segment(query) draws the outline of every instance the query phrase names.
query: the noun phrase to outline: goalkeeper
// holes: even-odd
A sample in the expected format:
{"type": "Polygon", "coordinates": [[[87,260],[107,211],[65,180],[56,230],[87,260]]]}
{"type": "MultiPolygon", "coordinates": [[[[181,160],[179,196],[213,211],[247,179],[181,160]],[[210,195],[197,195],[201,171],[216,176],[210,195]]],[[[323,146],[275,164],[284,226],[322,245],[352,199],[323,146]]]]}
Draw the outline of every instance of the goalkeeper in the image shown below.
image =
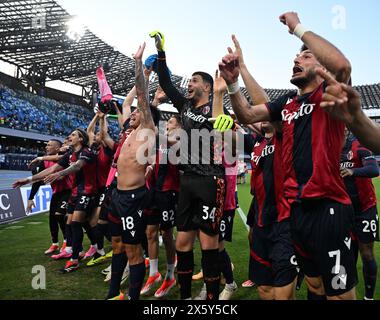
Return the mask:
{"type": "MultiPolygon", "coordinates": [[[[154,31],[150,35],[155,41],[158,52],[158,62],[157,67],[159,84],[180,114],[184,130],[187,134],[186,158],[181,158],[181,169],[184,173],[180,178],[180,188],[178,208],[176,219],[177,229],[176,248],[178,261],[177,268],[181,299],[191,299],[191,284],[194,264],[193,245],[198,232],[202,251],[202,266],[207,292],[207,299],[214,300],[219,298],[220,275],[218,245],[219,225],[222,218],[225,190],[225,170],[221,161],[216,161],[222,155],[215,151],[216,141],[210,133],[207,138],[205,133],[213,131],[215,124],[215,129],[221,132],[229,131],[233,125],[232,119],[224,109],[226,115],[220,114],[213,125],[208,119],[213,118],[212,102],[213,86],[214,82],[212,76],[204,72],[194,72],[188,85],[187,96],[182,95],[172,84],[166,61],[166,55],[164,49],[164,35],[158,31],[154,31]],[[194,144],[199,148],[195,153],[194,144]],[[194,134],[198,130],[198,135],[194,134]]],[[[185,142],[181,139],[181,146],[185,142]]]]}

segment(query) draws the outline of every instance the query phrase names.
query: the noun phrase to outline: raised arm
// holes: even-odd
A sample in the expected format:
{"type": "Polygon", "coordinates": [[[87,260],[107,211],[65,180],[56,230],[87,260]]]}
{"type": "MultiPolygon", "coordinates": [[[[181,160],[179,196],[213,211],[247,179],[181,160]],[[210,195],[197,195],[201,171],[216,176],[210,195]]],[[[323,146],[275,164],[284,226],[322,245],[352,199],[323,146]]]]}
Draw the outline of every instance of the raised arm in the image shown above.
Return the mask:
{"type": "Polygon", "coordinates": [[[102,118],[100,118],[100,136],[101,140],[107,145],[108,149],[109,147],[112,151],[114,148],[115,143],[114,141],[110,136],[108,132],[108,122],[106,118],[104,117],[102,118]]]}
{"type": "Polygon", "coordinates": [[[347,83],[351,75],[351,64],[341,51],[328,41],[315,33],[306,29],[301,24],[297,12],[288,12],[280,16],[280,20],[283,24],[287,25],[289,29],[289,33],[294,34],[299,37],[320,63],[331,73],[332,73],[339,82],[347,83]]]}
{"type": "Polygon", "coordinates": [[[139,108],[142,115],[141,118],[141,123],[144,128],[149,128],[154,130],[154,124],[152,116],[150,109],[148,94],[146,79],[144,76],[144,72],[143,68],[142,57],[145,47],[145,41],[139,48],[137,52],[132,56],[135,60],[135,69],[136,67],[135,73],[136,79],[135,83],[139,108]]]}
{"type": "Polygon", "coordinates": [[[136,97],[136,87],[134,86],[130,91],[127,96],[123,103],[122,108],[122,123],[120,127],[122,129],[125,122],[130,116],[131,112],[131,107],[135,97],[136,97]]]}
{"type": "Polygon", "coordinates": [[[164,38],[162,33],[158,31],[153,31],[155,32],[150,33],[150,36],[155,38],[155,42],[158,53],[158,61],[157,68],[159,83],[161,87],[167,96],[172,102],[174,107],[180,111],[186,102],[186,98],[175,88],[171,81],[169,70],[166,63],[166,54],[164,48],[164,38]]]}
{"type": "Polygon", "coordinates": [[[99,116],[98,111],[94,116],[87,128],[87,132],[89,139],[89,145],[92,145],[95,139],[95,128],[97,121],[98,123],[99,116]]]}
{"type": "Polygon", "coordinates": [[[242,78],[246,88],[254,104],[264,104],[270,101],[268,96],[264,90],[257,82],[251,74],[248,69],[245,63],[242,50],[240,44],[235,35],[232,35],[232,40],[234,43],[235,49],[235,53],[238,55],[239,59],[240,74],[242,78]]]}
{"type": "Polygon", "coordinates": [[[238,79],[240,71],[239,58],[237,54],[232,52],[232,49],[229,48],[229,52],[222,60],[219,64],[220,73],[226,82],[229,95],[233,109],[240,123],[245,124],[253,123],[263,121],[271,121],[270,115],[268,110],[265,104],[259,104],[255,106],[251,106],[245,97],[242,93],[239,86],[238,79]]]}

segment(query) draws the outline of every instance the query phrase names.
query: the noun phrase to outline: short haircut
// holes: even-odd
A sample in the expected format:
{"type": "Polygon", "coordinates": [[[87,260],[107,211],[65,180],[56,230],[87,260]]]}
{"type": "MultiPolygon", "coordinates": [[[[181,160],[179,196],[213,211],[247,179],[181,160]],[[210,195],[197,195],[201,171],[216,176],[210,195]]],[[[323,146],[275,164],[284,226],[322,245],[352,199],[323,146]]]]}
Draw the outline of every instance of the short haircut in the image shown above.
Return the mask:
{"type": "Polygon", "coordinates": [[[205,82],[210,84],[211,90],[212,92],[213,88],[213,81],[214,83],[212,76],[210,74],[200,71],[196,71],[198,72],[195,72],[191,75],[193,76],[197,75],[201,76],[202,80],[205,82]]]}
{"type": "Polygon", "coordinates": [[[51,139],[48,141],[51,141],[56,142],[59,146],[60,148],[62,146],[62,142],[60,140],[56,139],[51,139]]]}

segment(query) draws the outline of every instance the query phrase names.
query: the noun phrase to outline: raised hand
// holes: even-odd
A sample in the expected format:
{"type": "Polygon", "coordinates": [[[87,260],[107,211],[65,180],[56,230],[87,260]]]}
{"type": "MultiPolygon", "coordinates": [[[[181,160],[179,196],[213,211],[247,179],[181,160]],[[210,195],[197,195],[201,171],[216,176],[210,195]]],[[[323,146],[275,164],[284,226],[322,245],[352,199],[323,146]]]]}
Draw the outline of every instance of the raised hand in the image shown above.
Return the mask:
{"type": "Polygon", "coordinates": [[[347,124],[353,123],[355,117],[361,112],[361,105],[360,96],[358,92],[351,87],[344,83],[340,83],[324,70],[321,68],[317,68],[316,73],[324,79],[327,84],[325,92],[323,95],[322,100],[320,107],[324,109],[331,114],[331,115],[347,124]]]}
{"type": "Polygon", "coordinates": [[[165,51],[164,46],[165,40],[164,36],[160,31],[156,30],[154,32],[153,30],[150,34],[149,33],[150,37],[155,38],[155,44],[158,51],[165,51]]]}
{"type": "Polygon", "coordinates": [[[235,35],[232,35],[232,40],[234,44],[235,48],[234,54],[235,53],[239,58],[239,65],[241,66],[245,64],[243,56],[242,48],[241,50],[240,44],[235,35]]]}
{"type": "Polygon", "coordinates": [[[214,92],[219,93],[224,93],[227,89],[227,85],[224,79],[219,75],[219,71],[217,70],[216,70],[214,83],[213,88],[214,92]]]}
{"type": "Polygon", "coordinates": [[[141,45],[140,45],[136,53],[132,55],[135,60],[142,60],[142,58],[145,48],[146,44],[145,42],[141,45]]]}
{"type": "Polygon", "coordinates": [[[295,12],[289,12],[282,14],[279,18],[281,22],[285,25],[287,25],[289,29],[289,33],[293,34],[296,27],[300,22],[300,20],[297,13],[295,12]]]}
{"type": "MultiPolygon", "coordinates": [[[[99,110],[97,110],[96,114],[98,117],[99,118],[104,118],[105,114],[103,113],[99,110]]],[[[114,101],[113,103],[115,107],[116,109],[117,107],[118,106],[114,104],[116,104],[114,101]]]]}
{"type": "Polygon", "coordinates": [[[228,48],[229,54],[223,57],[222,62],[219,63],[219,68],[221,77],[226,81],[227,85],[233,84],[234,83],[238,81],[239,73],[239,57],[237,54],[233,53],[231,48],[228,48]]]}

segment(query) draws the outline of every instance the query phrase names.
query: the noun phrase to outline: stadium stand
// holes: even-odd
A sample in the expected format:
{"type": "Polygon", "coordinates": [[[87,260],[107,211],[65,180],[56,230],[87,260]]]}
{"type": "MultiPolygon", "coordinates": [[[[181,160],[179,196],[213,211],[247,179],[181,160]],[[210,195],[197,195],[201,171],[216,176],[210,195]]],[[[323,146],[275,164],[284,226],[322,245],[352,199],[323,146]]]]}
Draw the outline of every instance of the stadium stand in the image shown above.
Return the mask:
{"type": "MultiPolygon", "coordinates": [[[[0,125],[15,129],[26,131],[33,131],[56,136],[64,137],[71,133],[74,128],[81,128],[85,129],[93,116],[93,112],[83,107],[66,103],[62,103],[51,99],[39,96],[26,92],[11,89],[5,86],[0,84],[0,125]]],[[[110,130],[111,136],[116,137],[118,133],[118,124],[113,120],[110,124],[110,130]]]]}

